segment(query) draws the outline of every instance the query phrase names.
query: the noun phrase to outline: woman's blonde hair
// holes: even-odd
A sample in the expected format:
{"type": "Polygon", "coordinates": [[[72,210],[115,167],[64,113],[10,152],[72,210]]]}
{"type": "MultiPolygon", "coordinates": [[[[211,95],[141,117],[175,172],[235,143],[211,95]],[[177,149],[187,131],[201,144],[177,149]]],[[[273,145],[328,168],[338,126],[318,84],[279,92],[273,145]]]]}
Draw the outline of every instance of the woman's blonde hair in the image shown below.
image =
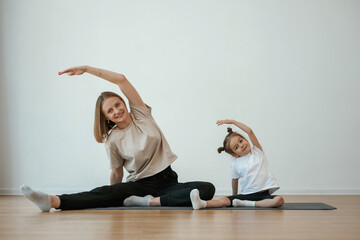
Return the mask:
{"type": "Polygon", "coordinates": [[[114,127],[115,123],[111,121],[106,121],[106,117],[104,115],[102,111],[102,107],[103,101],[111,97],[116,97],[118,98],[126,105],[124,100],[118,94],[111,92],[102,92],[98,98],[96,104],[95,110],[94,127],[94,136],[97,142],[102,143],[105,141],[108,135],[110,130],[114,127]]]}

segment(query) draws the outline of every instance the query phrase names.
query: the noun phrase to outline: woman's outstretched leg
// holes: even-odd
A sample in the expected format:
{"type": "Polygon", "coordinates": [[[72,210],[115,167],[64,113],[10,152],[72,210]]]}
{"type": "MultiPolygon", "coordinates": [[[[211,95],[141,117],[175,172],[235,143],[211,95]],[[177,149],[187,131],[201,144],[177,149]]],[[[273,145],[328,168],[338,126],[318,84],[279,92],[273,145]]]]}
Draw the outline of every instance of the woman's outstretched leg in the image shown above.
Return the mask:
{"type": "Polygon", "coordinates": [[[215,193],[215,189],[214,185],[208,182],[202,182],[196,181],[198,182],[179,183],[165,190],[160,193],[160,198],[161,206],[193,206],[190,197],[190,192],[194,189],[198,189],[199,193],[199,197],[204,200],[208,200],[212,199],[215,193]]]}
{"type": "Polygon", "coordinates": [[[123,203],[124,206],[143,206],[147,207],[151,205],[151,200],[155,198],[151,195],[143,196],[145,197],[135,196],[134,195],[125,199],[123,203]]]}
{"type": "Polygon", "coordinates": [[[187,183],[180,183],[173,186],[160,193],[161,197],[154,197],[150,195],[144,197],[134,196],[127,197],[124,201],[124,206],[191,206],[192,202],[189,195],[192,190],[196,188],[200,188],[201,193],[196,189],[197,193],[200,199],[200,194],[203,199],[211,199],[214,195],[215,191],[215,187],[211,183],[203,182],[191,182],[187,183]]]}
{"type": "Polygon", "coordinates": [[[112,185],[108,186],[104,186],[96,188],[88,192],[84,192],[73,194],[64,194],[59,196],[61,201],[60,209],[65,210],[70,210],[92,208],[97,208],[114,207],[123,206],[123,200],[132,195],[143,196],[150,193],[151,194],[147,188],[135,182],[129,182],[127,183],[119,183],[112,185]]]}
{"type": "Polygon", "coordinates": [[[150,195],[148,195],[144,197],[134,196],[134,195],[125,199],[123,203],[125,207],[126,206],[142,206],[146,207],[153,206],[161,206],[160,197],[154,197],[150,195]]]}
{"type": "Polygon", "coordinates": [[[39,191],[35,191],[28,186],[24,185],[23,184],[20,188],[25,197],[37,205],[42,212],[49,212],[52,207],[51,199],[50,195],[47,194],[39,191]]]}
{"type": "Polygon", "coordinates": [[[84,192],[72,194],[65,194],[57,196],[50,195],[37,191],[35,191],[29,187],[24,185],[21,188],[24,196],[33,202],[39,207],[41,211],[46,212],[50,211],[51,208],[55,208],[63,210],[73,210],[90,208],[113,207],[122,206],[124,199],[132,195],[145,196],[147,189],[140,185],[132,182],[129,183],[122,183],[116,184],[109,186],[105,186],[96,188],[88,192],[84,192]]]}

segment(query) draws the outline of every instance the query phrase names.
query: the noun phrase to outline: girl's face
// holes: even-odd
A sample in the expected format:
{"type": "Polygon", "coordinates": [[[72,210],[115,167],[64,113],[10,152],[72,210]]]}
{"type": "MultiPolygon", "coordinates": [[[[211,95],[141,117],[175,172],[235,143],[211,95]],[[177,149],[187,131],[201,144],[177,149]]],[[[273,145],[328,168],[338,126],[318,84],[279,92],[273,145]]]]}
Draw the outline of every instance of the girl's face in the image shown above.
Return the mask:
{"type": "Polygon", "coordinates": [[[229,142],[229,148],[233,151],[235,155],[232,156],[236,157],[239,157],[244,156],[250,153],[251,151],[251,147],[248,141],[245,139],[237,135],[236,135],[232,137],[231,138],[229,142]]]}
{"type": "Polygon", "coordinates": [[[106,119],[111,121],[115,123],[116,125],[121,126],[128,122],[128,118],[130,118],[125,103],[120,100],[119,98],[114,96],[115,97],[111,97],[104,100],[102,106],[102,111],[106,119]]]}

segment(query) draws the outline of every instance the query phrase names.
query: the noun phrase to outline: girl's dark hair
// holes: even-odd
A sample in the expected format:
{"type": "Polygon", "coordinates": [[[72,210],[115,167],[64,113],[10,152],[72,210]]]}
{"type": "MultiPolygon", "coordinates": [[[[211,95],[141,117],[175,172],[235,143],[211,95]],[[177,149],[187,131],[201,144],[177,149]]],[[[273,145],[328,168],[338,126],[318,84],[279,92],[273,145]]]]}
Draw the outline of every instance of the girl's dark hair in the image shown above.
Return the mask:
{"type": "Polygon", "coordinates": [[[230,149],[229,144],[229,139],[230,141],[231,137],[236,136],[241,136],[239,137],[244,138],[241,134],[232,131],[232,128],[228,127],[227,129],[228,133],[224,140],[223,145],[224,146],[220,147],[217,149],[218,153],[222,153],[220,152],[224,151],[229,154],[231,155],[235,153],[230,149]]]}

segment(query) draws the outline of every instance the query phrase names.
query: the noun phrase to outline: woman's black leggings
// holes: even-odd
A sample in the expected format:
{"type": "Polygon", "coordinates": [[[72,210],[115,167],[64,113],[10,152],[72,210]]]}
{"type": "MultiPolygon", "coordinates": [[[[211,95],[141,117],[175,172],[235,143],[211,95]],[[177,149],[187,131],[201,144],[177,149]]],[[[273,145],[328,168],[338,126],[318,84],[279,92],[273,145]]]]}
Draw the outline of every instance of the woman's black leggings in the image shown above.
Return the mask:
{"type": "Polygon", "coordinates": [[[178,183],[178,177],[175,171],[173,171],[169,165],[169,167],[153,176],[142,179],[135,182],[120,183],[108,186],[104,186],[96,188],[88,192],[84,192],[73,194],[64,194],[59,196],[61,202],[59,209],[66,210],[70,210],[91,208],[112,207],[123,206],[123,200],[132,195],[141,196],[151,195],[155,197],[160,197],[161,206],[191,206],[190,193],[195,188],[199,190],[201,199],[206,200],[211,200],[213,197],[216,189],[212,183],[195,181],[197,182],[178,183]]]}

